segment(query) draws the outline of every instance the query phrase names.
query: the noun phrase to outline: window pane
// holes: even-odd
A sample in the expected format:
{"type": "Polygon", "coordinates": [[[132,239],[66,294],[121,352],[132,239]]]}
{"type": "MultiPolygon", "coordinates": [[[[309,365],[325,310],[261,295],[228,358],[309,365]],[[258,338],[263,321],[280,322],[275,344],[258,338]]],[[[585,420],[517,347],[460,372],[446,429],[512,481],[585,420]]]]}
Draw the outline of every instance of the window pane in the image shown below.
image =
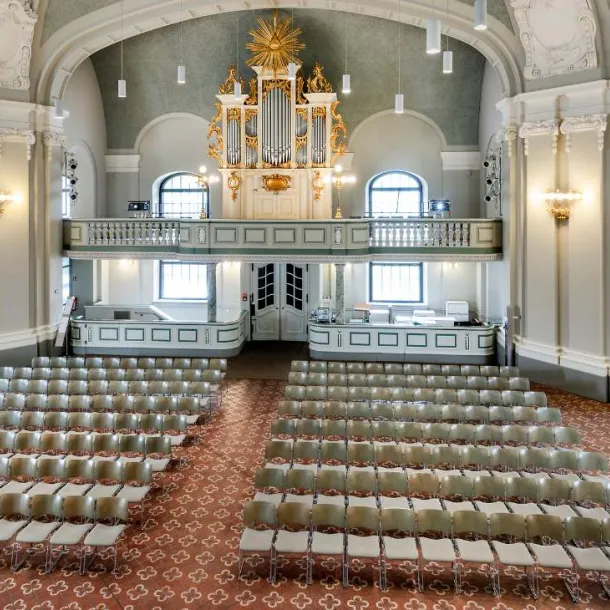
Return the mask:
{"type": "Polygon", "coordinates": [[[369,188],[369,212],[372,217],[385,216],[419,216],[423,211],[423,186],[421,181],[415,176],[407,172],[398,171],[382,173],[371,181],[369,188]]]}
{"type": "Polygon", "coordinates": [[[193,174],[181,173],[169,177],[161,185],[159,193],[159,211],[161,216],[172,218],[199,218],[202,208],[208,212],[208,189],[200,186],[197,181],[197,177],[193,174]]]}
{"type": "Polygon", "coordinates": [[[423,268],[422,263],[399,264],[370,263],[370,301],[397,302],[411,302],[415,303],[422,302],[423,298],[422,290],[423,268]]]}
{"type": "Polygon", "coordinates": [[[69,258],[63,256],[62,261],[62,302],[64,303],[70,295],[71,287],[71,262],[69,258]]]}
{"type": "Polygon", "coordinates": [[[207,266],[204,264],[192,264],[169,261],[160,261],[160,299],[193,300],[203,300],[207,299],[207,266]]]}

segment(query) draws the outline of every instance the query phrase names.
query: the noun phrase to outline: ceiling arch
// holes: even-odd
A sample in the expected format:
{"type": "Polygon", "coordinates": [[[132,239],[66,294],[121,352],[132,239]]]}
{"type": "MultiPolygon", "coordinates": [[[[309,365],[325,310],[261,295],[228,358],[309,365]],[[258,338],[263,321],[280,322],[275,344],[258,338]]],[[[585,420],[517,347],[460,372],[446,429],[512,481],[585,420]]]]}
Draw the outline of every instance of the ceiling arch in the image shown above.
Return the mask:
{"type": "MultiPolygon", "coordinates": [[[[397,0],[345,0],[337,2],[326,0],[228,0],[221,3],[216,0],[171,0],[124,0],[121,4],[123,12],[122,20],[116,3],[94,11],[68,23],[47,40],[35,55],[32,67],[33,82],[36,83],[35,102],[48,103],[61,96],[72,73],[80,63],[95,52],[128,38],[185,20],[241,10],[309,8],[337,11],[346,10],[353,13],[377,17],[423,27],[426,19],[433,16],[433,4],[428,0],[402,0],[402,14],[397,13],[397,0]]],[[[523,91],[518,59],[519,53],[518,42],[510,30],[496,19],[490,18],[487,31],[477,32],[472,27],[472,8],[462,2],[450,0],[448,16],[443,13],[443,33],[472,46],[488,59],[498,74],[505,95],[509,96],[523,91]]]]}

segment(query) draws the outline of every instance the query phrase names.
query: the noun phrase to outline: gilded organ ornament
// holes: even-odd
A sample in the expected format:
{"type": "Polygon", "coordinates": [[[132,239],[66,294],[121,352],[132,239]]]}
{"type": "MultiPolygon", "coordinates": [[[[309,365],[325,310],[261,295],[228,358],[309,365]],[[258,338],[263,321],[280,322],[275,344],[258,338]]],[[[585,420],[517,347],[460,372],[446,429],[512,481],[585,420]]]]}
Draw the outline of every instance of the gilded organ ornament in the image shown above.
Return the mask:
{"type": "Polygon", "coordinates": [[[231,172],[227,182],[228,187],[231,191],[231,196],[233,201],[237,200],[238,195],[238,191],[242,184],[242,180],[239,175],[235,172],[231,172]]]}
{"type": "Polygon", "coordinates": [[[291,184],[291,177],[289,176],[278,174],[271,175],[262,175],[262,183],[265,190],[272,192],[276,194],[289,188],[291,184]]]}
{"type": "MultiPolygon", "coordinates": [[[[224,95],[229,95],[234,93],[234,87],[237,80],[237,67],[233,65],[229,67],[227,79],[220,85],[219,90],[219,94],[224,95]]],[[[239,80],[243,91],[244,87],[244,82],[242,77],[239,80]]]]}
{"type": "Polygon", "coordinates": [[[313,76],[310,76],[307,80],[307,87],[308,93],[332,93],[333,89],[331,83],[328,81],[323,72],[323,68],[320,64],[316,62],[313,69],[313,76]]]}
{"type": "Polygon", "coordinates": [[[256,105],[258,102],[258,81],[256,77],[252,77],[252,78],[249,82],[249,96],[245,103],[248,105],[256,105]]]}
{"type": "Polygon", "coordinates": [[[209,141],[208,152],[208,156],[218,161],[220,168],[222,165],[222,156],[223,146],[222,129],[219,123],[222,121],[222,105],[216,101],[215,106],[218,111],[210,123],[207,136],[209,141]]]}
{"type": "Polygon", "coordinates": [[[254,41],[247,44],[245,48],[253,53],[252,57],[246,62],[250,66],[260,66],[266,69],[272,70],[275,76],[279,72],[286,71],[290,63],[298,64],[298,53],[306,47],[299,39],[301,29],[292,27],[292,20],[289,16],[279,21],[277,8],[274,12],[272,21],[268,21],[261,17],[257,20],[259,25],[258,29],[249,31],[254,41]]]}
{"type": "Polygon", "coordinates": [[[320,172],[316,171],[312,182],[312,186],[314,194],[314,201],[320,201],[322,193],[324,189],[324,180],[323,180],[320,172]]]}
{"type": "Polygon", "coordinates": [[[340,102],[336,101],[331,104],[331,114],[333,121],[333,125],[330,140],[331,148],[333,155],[330,165],[334,165],[335,160],[347,152],[347,128],[341,114],[336,110],[340,102]]]}

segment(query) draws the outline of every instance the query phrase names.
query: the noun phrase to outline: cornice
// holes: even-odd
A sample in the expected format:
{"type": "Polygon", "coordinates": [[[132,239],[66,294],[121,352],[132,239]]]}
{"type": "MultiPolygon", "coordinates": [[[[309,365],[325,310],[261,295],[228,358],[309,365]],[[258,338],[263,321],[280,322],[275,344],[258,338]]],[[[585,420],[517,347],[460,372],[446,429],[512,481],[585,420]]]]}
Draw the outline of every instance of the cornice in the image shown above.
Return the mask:
{"type": "Polygon", "coordinates": [[[559,134],[559,122],[556,118],[552,120],[542,120],[522,123],[519,128],[518,134],[524,141],[524,154],[527,156],[529,152],[529,138],[536,136],[548,135],[552,137],[552,145],[553,153],[557,154],[557,142],[559,134]]]}
{"type": "Polygon", "coordinates": [[[571,135],[576,132],[593,131],[597,131],[598,139],[598,150],[603,152],[605,134],[607,127],[607,115],[602,114],[577,116],[565,118],[561,121],[560,130],[565,137],[565,150],[568,154],[571,150],[571,135]]]}
{"type": "Polygon", "coordinates": [[[36,142],[36,136],[34,130],[11,128],[0,128],[0,159],[2,154],[2,147],[3,143],[7,142],[11,143],[16,142],[24,142],[26,145],[26,157],[29,162],[32,157],[32,148],[36,142]]]}

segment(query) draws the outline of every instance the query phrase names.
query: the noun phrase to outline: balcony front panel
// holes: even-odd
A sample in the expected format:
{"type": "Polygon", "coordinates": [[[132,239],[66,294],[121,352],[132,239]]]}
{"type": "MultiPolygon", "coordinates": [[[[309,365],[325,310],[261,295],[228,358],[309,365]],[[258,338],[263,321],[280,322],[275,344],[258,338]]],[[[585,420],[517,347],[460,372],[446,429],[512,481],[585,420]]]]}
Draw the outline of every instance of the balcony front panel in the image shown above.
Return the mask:
{"type": "Polygon", "coordinates": [[[120,219],[64,220],[64,248],[68,256],[75,258],[153,258],[208,261],[229,260],[255,261],[259,260],[288,261],[297,259],[309,262],[327,262],[329,258],[336,262],[363,262],[375,260],[457,260],[488,261],[502,259],[502,221],[491,219],[391,219],[267,221],[219,220],[120,219]]]}

